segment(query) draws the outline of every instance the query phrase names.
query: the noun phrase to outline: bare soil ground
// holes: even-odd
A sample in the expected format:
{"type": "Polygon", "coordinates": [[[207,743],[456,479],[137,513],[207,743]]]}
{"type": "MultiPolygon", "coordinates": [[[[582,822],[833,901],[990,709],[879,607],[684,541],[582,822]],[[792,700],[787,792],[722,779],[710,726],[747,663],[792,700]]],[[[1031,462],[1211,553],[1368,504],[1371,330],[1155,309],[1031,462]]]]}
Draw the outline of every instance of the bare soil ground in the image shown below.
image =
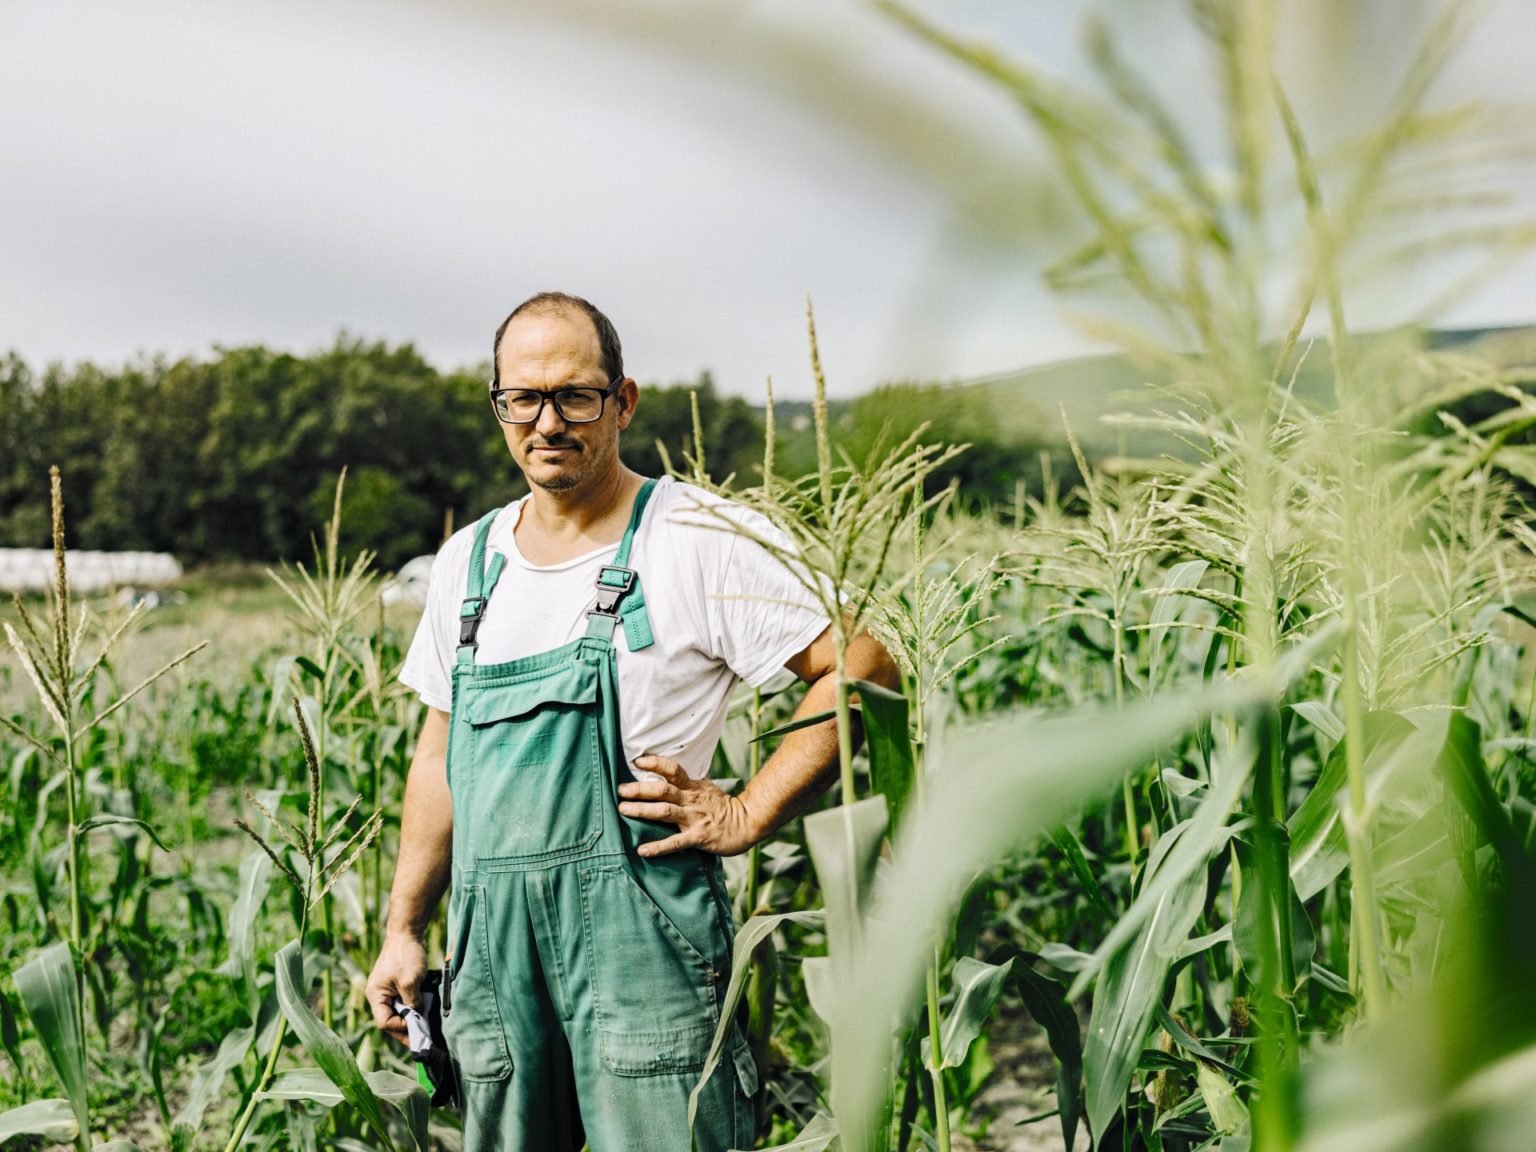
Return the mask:
{"type": "MultiPolygon", "coordinates": [[[[1056,1108],[1056,1066],[1043,1032],[1026,1013],[1014,1006],[1000,1006],[987,1031],[991,1055],[996,1067],[971,1110],[978,1122],[963,1127],[953,1140],[954,1147],[965,1152],[1067,1152],[1057,1116],[1020,1126],[1021,1121],[1056,1108]]],[[[1087,1152],[1089,1145],[1086,1130],[1080,1125],[1071,1152],[1087,1152]]]]}

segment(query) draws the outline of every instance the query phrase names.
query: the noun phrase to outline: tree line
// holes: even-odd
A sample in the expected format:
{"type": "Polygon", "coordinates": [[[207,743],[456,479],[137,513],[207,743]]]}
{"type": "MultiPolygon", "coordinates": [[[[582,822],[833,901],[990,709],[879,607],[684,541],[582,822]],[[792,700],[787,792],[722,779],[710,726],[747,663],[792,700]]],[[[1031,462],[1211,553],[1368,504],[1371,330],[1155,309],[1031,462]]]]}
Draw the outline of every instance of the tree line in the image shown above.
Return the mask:
{"type": "MultiPolygon", "coordinates": [[[[343,545],[374,549],[386,569],[438,546],[446,523],[463,524],[522,492],[522,482],[486,400],[488,372],[439,372],[409,345],[394,346],[343,338],[324,351],[303,357],[258,346],[226,349],[207,359],[153,360],[109,370],[89,363],[34,370],[14,352],[0,359],[0,546],[49,547],[48,467],[58,463],[64,479],[72,548],[168,550],[187,563],[308,559],[312,534],[329,512],[339,470],[348,468],[343,545]]],[[[719,471],[746,470],[761,454],[762,418],[742,399],[720,397],[707,374],[690,383],[649,388],[625,439],[626,460],[653,475],[661,470],[658,439],[679,464],[693,437],[689,392],[697,393],[707,445],[719,471]]]]}
{"type": "MultiPolygon", "coordinates": [[[[341,337],[329,348],[306,357],[255,346],[219,350],[212,358],[150,359],[113,369],[86,363],[35,370],[14,352],[0,358],[0,547],[48,547],[50,539],[47,470],[57,463],[63,472],[71,548],[167,550],[188,564],[309,558],[315,528],[328,517],[339,470],[348,469],[342,544],[373,549],[385,569],[437,547],[448,524],[461,525],[523,492],[523,482],[488,406],[487,369],[440,372],[412,347],[341,337]]],[[[982,393],[933,384],[891,384],[831,407],[836,439],[856,460],[884,435],[899,437],[927,422],[925,439],[972,445],[929,481],[936,488],[956,482],[967,502],[1004,506],[1012,503],[1019,478],[1034,488],[1040,477],[1040,444],[1001,436],[982,393]]],[[[622,443],[625,461],[645,475],[659,475],[693,451],[692,396],[697,396],[709,474],[718,481],[734,473],[741,484],[757,482],[763,453],[764,413],[740,397],[721,397],[707,371],[691,382],[642,385],[642,401],[622,443]]],[[[777,470],[795,476],[816,466],[808,403],[780,405],[776,443],[777,470]]],[[[1070,482],[1073,462],[1057,445],[1056,477],[1070,482]]]]}

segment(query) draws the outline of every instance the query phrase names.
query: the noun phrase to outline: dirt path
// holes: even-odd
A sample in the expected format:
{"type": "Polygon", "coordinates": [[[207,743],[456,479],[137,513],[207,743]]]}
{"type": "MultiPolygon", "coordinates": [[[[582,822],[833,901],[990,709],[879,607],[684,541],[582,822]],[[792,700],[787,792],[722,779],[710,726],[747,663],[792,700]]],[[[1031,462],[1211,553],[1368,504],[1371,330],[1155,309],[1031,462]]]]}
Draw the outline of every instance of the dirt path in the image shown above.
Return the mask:
{"type": "MultiPolygon", "coordinates": [[[[967,1124],[954,1135],[953,1148],[967,1152],[1065,1152],[1059,1120],[1056,1116],[1021,1127],[1018,1122],[1056,1108],[1056,1067],[1043,1032],[1021,1008],[1001,1006],[987,1033],[995,1069],[971,1110],[978,1123],[967,1124]]],[[[1085,1129],[1080,1125],[1071,1152],[1088,1152],[1089,1144],[1085,1129]]]]}

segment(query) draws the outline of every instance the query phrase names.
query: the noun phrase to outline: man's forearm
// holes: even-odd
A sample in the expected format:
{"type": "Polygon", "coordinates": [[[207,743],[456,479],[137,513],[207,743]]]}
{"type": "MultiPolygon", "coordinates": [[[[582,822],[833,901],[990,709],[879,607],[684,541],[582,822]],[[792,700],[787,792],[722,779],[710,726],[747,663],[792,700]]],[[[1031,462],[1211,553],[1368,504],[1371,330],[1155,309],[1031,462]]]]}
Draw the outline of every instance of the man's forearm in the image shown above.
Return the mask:
{"type": "MultiPolygon", "coordinates": [[[[740,796],[752,820],[755,841],[766,838],[784,824],[807,809],[838,775],[838,742],[835,721],[831,720],[787,734],[740,796]]],[[[862,679],[891,688],[899,684],[899,673],[884,647],[865,633],[852,640],[844,659],[849,680],[862,679]]],[[[798,719],[836,708],[837,684],[835,671],[827,671],[809,685],[793,716],[798,719]]]]}
{"type": "Polygon", "coordinates": [[[450,880],[451,870],[452,834],[452,804],[446,776],[447,715],[434,709],[424,727],[408,775],[402,813],[400,845],[390,899],[387,932],[422,937],[450,880]]]}

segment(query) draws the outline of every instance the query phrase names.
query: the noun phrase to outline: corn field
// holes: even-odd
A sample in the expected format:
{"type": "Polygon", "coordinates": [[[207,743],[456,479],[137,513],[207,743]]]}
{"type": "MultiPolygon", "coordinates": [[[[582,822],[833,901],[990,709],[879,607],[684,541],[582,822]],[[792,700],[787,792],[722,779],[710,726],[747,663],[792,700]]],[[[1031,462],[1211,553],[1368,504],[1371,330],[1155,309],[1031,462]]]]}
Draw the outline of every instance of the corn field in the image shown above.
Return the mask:
{"type": "MultiPolygon", "coordinates": [[[[1453,6],[1409,61],[1385,118],[1343,158],[1317,159],[1272,61],[1276,14],[1264,3],[1190,5],[1224,85],[1228,140],[1218,176],[1100,27],[1089,39],[1102,89],[1075,89],[881,1],[888,18],[1018,102],[1070,187],[1091,235],[1049,274],[1064,292],[1114,285],[1123,306],[1092,326],[1167,385],[1131,422],[1167,446],[1157,459],[1080,462],[1081,487],[1021,492],[1011,508],[980,508],[925,481],[960,447],[894,434],[857,459],[838,450],[812,324],[818,468],[802,477],[777,472],[771,402],[761,474],[715,484],[700,435],[676,473],[766,513],[794,542],[776,550],[828,609],[840,651],[862,630],[881,637],[903,668],[902,692],[844,682],[837,703],[841,777],[818,809],[726,866],[740,931],[708,1076],[739,1019],[759,1060],[759,1147],[853,1152],[990,1146],[977,1099],[992,1067],[988,1038],[1000,1015],[1028,1018],[1050,1044],[1055,1090],[1032,1126],[1064,1148],[1351,1151],[1527,1148],[1536,1118],[1536,677],[1536,534],[1528,501],[1536,478],[1536,398],[1517,372],[1423,341],[1419,324],[1365,337],[1349,328],[1350,284],[1362,259],[1380,266],[1439,246],[1502,262],[1534,237],[1487,189],[1511,142],[1506,121],[1479,108],[1437,109],[1428,96],[1468,17],[1453,6]],[[1308,359],[1327,361],[1326,396],[1295,387],[1308,359]],[[1450,233],[1435,222],[1453,201],[1475,221],[1450,233]]],[[[371,557],[338,554],[343,485],[310,565],[274,570],[292,621],[281,649],[218,676],[191,649],[140,683],[118,673],[141,621],[76,600],[67,584],[67,468],[53,477],[56,588],[5,615],[13,676],[29,700],[0,721],[0,1041],[0,1138],[16,1147],[336,1149],[456,1147],[454,1115],[429,1108],[409,1061],[374,1031],[362,990],[380,942],[407,766],[422,707],[395,681],[410,623],[384,617],[371,557]]],[[[785,723],[795,692],[741,693],[716,760],[716,780],[749,780],[785,723]]]]}

